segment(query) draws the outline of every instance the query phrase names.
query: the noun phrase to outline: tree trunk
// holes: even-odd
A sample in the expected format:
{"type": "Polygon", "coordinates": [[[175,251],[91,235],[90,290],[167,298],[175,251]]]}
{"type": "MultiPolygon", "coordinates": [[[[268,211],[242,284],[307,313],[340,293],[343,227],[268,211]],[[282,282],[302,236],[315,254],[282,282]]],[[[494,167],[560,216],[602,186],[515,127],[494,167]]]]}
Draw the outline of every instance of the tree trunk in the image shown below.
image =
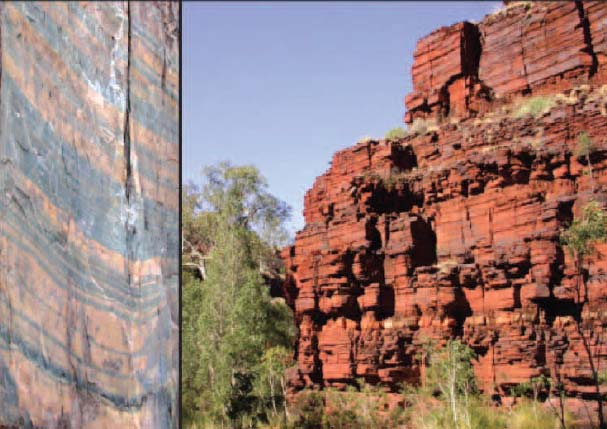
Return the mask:
{"type": "MultiPolygon", "coordinates": [[[[563,400],[561,378],[556,363],[556,352],[552,350],[553,359],[553,363],[554,377],[556,382],[556,386],[558,397],[559,403],[558,401],[559,408],[557,409],[552,403],[549,398],[548,402],[550,406],[553,410],[559,420],[559,424],[561,429],[566,429],[565,422],[565,415],[564,404],[563,400]]],[[[549,396],[551,392],[549,389],[549,396]]]]}
{"type": "Polygon", "coordinates": [[[283,394],[283,400],[285,416],[288,422],[289,416],[287,404],[287,396],[286,385],[285,381],[284,376],[281,375],[280,382],[281,380],[281,386],[283,394]]]}
{"type": "Polygon", "coordinates": [[[562,386],[559,389],[559,400],[560,414],[559,419],[561,426],[562,429],[566,429],[565,422],[565,413],[563,397],[562,386]]]}
{"type": "Polygon", "coordinates": [[[594,193],[594,183],[593,172],[591,163],[590,159],[590,155],[588,152],[586,157],[588,164],[590,179],[591,185],[591,189],[593,195],[594,193]]]}
{"type": "Polygon", "coordinates": [[[269,379],[270,389],[272,404],[273,411],[275,416],[279,415],[278,414],[277,408],[276,405],[275,396],[274,381],[272,376],[270,375],[269,379]]]}

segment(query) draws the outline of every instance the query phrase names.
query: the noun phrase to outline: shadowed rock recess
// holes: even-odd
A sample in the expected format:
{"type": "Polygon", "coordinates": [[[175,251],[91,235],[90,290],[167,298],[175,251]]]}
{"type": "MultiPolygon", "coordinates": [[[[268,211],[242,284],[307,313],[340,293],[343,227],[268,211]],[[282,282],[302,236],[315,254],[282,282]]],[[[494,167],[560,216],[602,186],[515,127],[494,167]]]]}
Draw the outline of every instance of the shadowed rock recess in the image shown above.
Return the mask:
{"type": "MultiPolygon", "coordinates": [[[[467,22],[440,28],[418,42],[412,69],[413,92],[407,96],[405,121],[413,125],[406,138],[363,141],[334,155],[330,169],[317,179],[305,197],[305,228],[297,233],[294,245],[282,251],[288,274],[282,291],[295,311],[299,331],[295,354],[297,365],[289,374],[292,395],[305,387],[344,387],[360,377],[371,383],[382,383],[396,391],[400,382],[417,383],[424,369],[418,358],[423,341],[460,338],[476,351],[475,371],[484,393],[509,396],[510,388],[533,377],[560,373],[571,410],[592,410],[594,393],[588,360],[573,320],[576,296],[574,262],[559,240],[560,232],[591,198],[605,203],[607,184],[607,2],[511,2],[478,23],[467,22]],[[586,161],[573,155],[580,132],[587,132],[594,145],[591,176],[586,161]],[[539,95],[547,107],[531,116],[520,112],[539,95]]],[[[605,368],[607,354],[607,246],[598,246],[597,255],[589,264],[583,317],[592,348],[605,368]]]]}
{"type": "Polygon", "coordinates": [[[0,428],[176,428],[178,373],[178,184],[179,4],[164,2],[39,2],[18,2],[0,4],[0,190],[0,428]]]}

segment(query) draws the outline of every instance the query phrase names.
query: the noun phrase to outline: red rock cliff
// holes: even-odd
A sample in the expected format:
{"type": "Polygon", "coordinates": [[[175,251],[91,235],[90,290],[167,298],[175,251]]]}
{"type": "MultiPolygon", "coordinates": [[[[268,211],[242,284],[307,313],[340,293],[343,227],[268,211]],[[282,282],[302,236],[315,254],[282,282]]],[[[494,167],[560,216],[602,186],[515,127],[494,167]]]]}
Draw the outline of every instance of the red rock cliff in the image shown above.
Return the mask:
{"type": "MultiPolygon", "coordinates": [[[[477,24],[462,23],[438,30],[418,42],[413,69],[413,92],[406,99],[406,123],[418,118],[434,118],[439,125],[398,140],[365,141],[335,154],[330,169],[317,179],[305,198],[305,228],[296,235],[295,244],[283,252],[287,265],[286,294],[295,311],[299,332],[296,348],[297,369],[289,376],[293,391],[309,386],[343,386],[360,377],[397,388],[397,382],[418,382],[422,369],[416,357],[423,341],[460,337],[477,352],[476,373],[484,392],[507,395],[509,388],[534,376],[559,373],[565,383],[569,402],[592,398],[593,390],[581,340],[574,329],[572,310],[576,297],[574,263],[559,241],[560,231],[590,198],[604,202],[607,179],[607,2],[553,2],[537,4],[513,3],[477,24]],[[551,95],[552,108],[538,118],[516,114],[521,104],[537,94],[551,95]],[[593,174],[587,174],[587,164],[573,154],[579,132],[587,132],[596,148],[591,157],[593,174]]],[[[583,316],[595,352],[607,359],[607,263],[598,256],[590,265],[583,316]]],[[[607,254],[607,246],[599,247],[599,253],[607,254]]]]}

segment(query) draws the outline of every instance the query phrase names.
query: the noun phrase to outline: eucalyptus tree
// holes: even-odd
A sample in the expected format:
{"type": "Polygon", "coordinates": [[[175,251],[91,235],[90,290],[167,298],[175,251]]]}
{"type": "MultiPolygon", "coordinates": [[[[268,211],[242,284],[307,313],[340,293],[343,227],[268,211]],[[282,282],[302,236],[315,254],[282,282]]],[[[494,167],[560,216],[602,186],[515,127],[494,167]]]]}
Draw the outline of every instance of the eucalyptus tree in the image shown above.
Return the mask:
{"type": "MultiPolygon", "coordinates": [[[[204,280],[200,281],[184,275],[183,306],[183,376],[185,416],[216,427],[253,427],[257,420],[265,418],[265,410],[258,405],[269,401],[259,397],[259,378],[263,376],[263,357],[266,350],[277,346],[291,349],[294,327],[290,310],[283,301],[271,299],[264,276],[277,274],[276,268],[279,264],[277,248],[287,240],[284,224],[289,215],[289,207],[268,192],[266,181],[254,166],[234,166],[226,162],[203,169],[203,186],[187,188],[183,196],[184,216],[183,225],[185,242],[204,256],[204,280]]],[[[272,366],[272,387],[280,369],[272,366]]]]}
{"type": "Polygon", "coordinates": [[[607,215],[598,202],[592,201],[583,207],[581,217],[573,221],[567,230],[563,231],[561,235],[561,241],[568,249],[574,261],[576,272],[575,290],[577,295],[574,319],[577,331],[581,338],[591,372],[598,406],[597,412],[600,429],[607,429],[603,411],[603,397],[600,389],[601,381],[598,365],[600,356],[595,356],[592,350],[589,336],[593,334],[591,328],[589,335],[583,324],[582,315],[583,307],[588,301],[588,296],[585,272],[585,265],[596,252],[595,245],[607,239],[607,215]]]}

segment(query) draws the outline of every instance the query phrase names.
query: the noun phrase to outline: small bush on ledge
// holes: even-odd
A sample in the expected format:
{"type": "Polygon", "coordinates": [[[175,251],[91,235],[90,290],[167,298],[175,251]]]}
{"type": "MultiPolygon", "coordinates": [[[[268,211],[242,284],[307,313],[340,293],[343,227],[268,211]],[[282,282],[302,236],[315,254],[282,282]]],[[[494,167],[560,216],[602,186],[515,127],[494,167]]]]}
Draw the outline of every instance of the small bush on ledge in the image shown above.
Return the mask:
{"type": "Polygon", "coordinates": [[[407,133],[402,127],[396,127],[386,133],[385,138],[385,139],[392,140],[401,139],[405,137],[406,137],[407,133]]]}
{"type": "Polygon", "coordinates": [[[417,166],[411,169],[406,171],[393,171],[387,176],[382,178],[383,183],[385,187],[389,190],[393,190],[397,184],[402,183],[409,180],[414,177],[419,173],[417,166]]]}
{"type": "Polygon", "coordinates": [[[534,118],[539,118],[553,108],[556,103],[556,98],[552,96],[544,97],[546,96],[536,96],[521,101],[515,109],[513,115],[516,118],[522,118],[526,116],[531,116],[534,118]]]}

